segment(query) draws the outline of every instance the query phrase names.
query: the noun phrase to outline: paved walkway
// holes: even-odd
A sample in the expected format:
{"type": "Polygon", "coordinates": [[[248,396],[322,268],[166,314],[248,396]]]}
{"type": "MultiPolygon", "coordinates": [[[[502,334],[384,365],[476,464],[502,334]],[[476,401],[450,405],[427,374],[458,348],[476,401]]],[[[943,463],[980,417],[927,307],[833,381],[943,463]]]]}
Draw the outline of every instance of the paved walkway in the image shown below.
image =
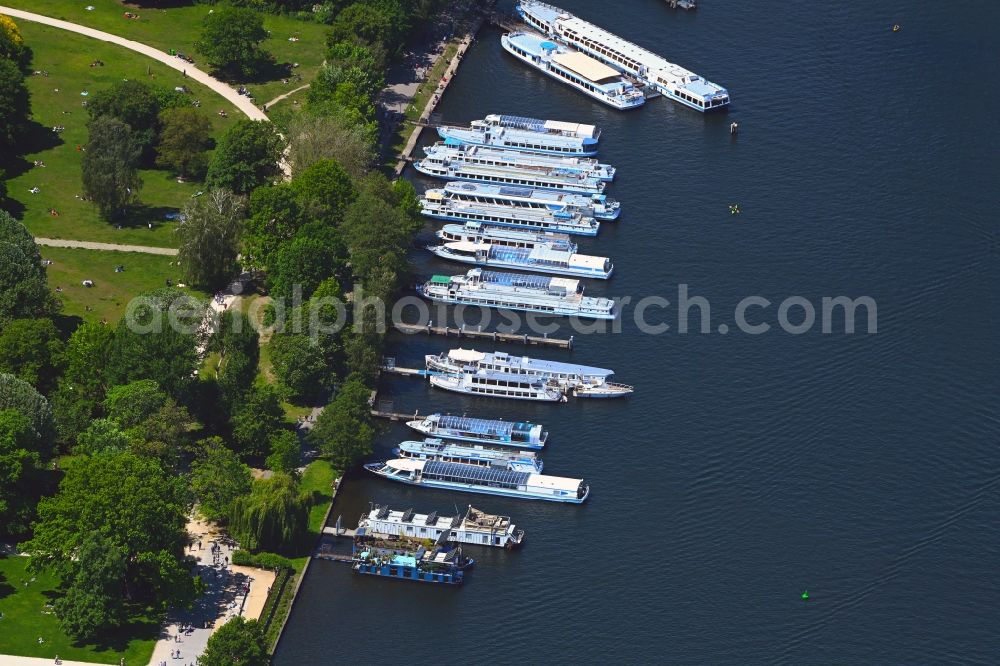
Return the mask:
{"type": "Polygon", "coordinates": [[[35,242],[39,245],[57,247],[128,252],[134,252],[170,256],[177,256],[180,250],[173,248],[132,245],[70,240],[35,237],[35,242]]]}
{"type": "Polygon", "coordinates": [[[176,57],[144,44],[105,32],[32,12],[28,12],[0,5],[0,12],[14,18],[40,23],[118,45],[159,61],[176,70],[186,72],[189,77],[211,89],[229,101],[248,117],[254,120],[268,120],[266,114],[256,107],[247,97],[239,95],[232,87],[202,71],[196,67],[176,57]]]}
{"type": "MultiPolygon", "coordinates": [[[[50,658],[40,658],[5,655],[0,655],[0,663],[4,666],[53,666],[56,662],[50,658]]],[[[63,666],[91,666],[98,662],[85,662],[65,660],[61,660],[57,662],[63,666]]]]}
{"type": "Polygon", "coordinates": [[[194,664],[203,652],[212,633],[235,615],[254,617],[248,610],[259,616],[267,590],[273,582],[275,576],[270,572],[230,566],[234,546],[219,533],[214,526],[197,520],[188,523],[188,533],[195,543],[185,553],[196,560],[194,572],[206,582],[206,594],[197,600],[192,610],[169,611],[166,627],[162,630],[150,661],[150,666],[158,666],[164,662],[171,666],[194,664]]]}

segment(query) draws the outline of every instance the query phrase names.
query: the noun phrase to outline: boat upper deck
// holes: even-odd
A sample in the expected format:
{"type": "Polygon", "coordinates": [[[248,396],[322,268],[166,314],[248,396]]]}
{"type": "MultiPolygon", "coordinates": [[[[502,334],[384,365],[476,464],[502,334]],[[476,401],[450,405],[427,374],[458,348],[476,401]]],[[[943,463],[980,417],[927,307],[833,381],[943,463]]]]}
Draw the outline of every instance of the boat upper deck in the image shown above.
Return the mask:
{"type": "Polygon", "coordinates": [[[544,120],[526,117],[497,114],[489,114],[484,120],[471,122],[474,127],[480,124],[491,126],[507,127],[541,133],[575,137],[583,139],[591,139],[594,141],[588,143],[596,142],[600,135],[600,129],[593,125],[551,120],[544,120]]]}
{"type": "Polygon", "coordinates": [[[526,32],[513,32],[506,35],[510,44],[539,59],[548,56],[556,64],[572,72],[592,85],[602,93],[611,96],[619,94],[625,81],[621,73],[593,58],[583,53],[555,43],[540,35],[526,32]]]}
{"type": "Polygon", "coordinates": [[[449,182],[441,189],[453,195],[464,196],[485,196],[503,198],[525,201],[536,201],[543,202],[553,210],[557,210],[567,206],[582,207],[589,207],[596,203],[611,203],[605,194],[601,193],[587,195],[526,187],[492,184],[485,184],[458,182],[449,182]]]}
{"type": "Polygon", "coordinates": [[[542,372],[558,374],[569,374],[585,376],[595,376],[610,377],[614,375],[613,370],[596,367],[535,358],[524,356],[513,356],[503,352],[482,352],[471,349],[458,348],[449,350],[447,354],[449,359],[458,363],[472,363],[486,369],[510,368],[527,370],[533,372],[542,372]]]}
{"type": "Polygon", "coordinates": [[[430,415],[427,420],[436,420],[437,428],[455,430],[467,433],[473,433],[485,435],[495,438],[510,439],[516,433],[524,437],[537,436],[541,434],[542,426],[538,424],[490,419],[483,419],[452,415],[430,415]]]}

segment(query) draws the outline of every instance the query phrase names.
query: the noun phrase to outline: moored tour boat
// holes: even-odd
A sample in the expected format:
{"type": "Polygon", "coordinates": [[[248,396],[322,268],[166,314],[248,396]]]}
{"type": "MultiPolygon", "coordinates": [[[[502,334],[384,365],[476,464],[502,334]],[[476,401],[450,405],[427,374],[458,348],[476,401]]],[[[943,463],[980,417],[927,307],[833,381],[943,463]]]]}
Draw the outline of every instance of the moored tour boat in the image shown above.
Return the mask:
{"type": "Polygon", "coordinates": [[[543,448],[549,435],[540,424],[471,417],[434,413],[417,420],[407,421],[407,426],[430,437],[488,444],[497,444],[538,450],[543,448]]]}

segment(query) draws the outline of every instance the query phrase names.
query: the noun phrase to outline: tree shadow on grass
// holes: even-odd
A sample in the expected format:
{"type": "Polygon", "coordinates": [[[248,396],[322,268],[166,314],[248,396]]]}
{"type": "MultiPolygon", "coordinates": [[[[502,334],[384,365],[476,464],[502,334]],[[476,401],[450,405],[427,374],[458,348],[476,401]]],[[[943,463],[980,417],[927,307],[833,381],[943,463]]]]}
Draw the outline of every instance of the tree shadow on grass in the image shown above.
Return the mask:
{"type": "Polygon", "coordinates": [[[149,228],[151,224],[153,231],[166,224],[175,224],[176,218],[168,219],[168,215],[173,216],[180,214],[178,208],[166,206],[154,206],[142,203],[137,203],[130,207],[126,215],[121,219],[115,222],[124,229],[132,229],[149,228]]]}
{"type": "Polygon", "coordinates": [[[16,178],[34,167],[33,163],[22,156],[26,154],[40,153],[62,145],[65,143],[57,132],[53,132],[51,127],[46,127],[35,121],[31,121],[23,133],[14,153],[0,154],[0,168],[6,172],[7,178],[16,178]]]}
{"type": "Polygon", "coordinates": [[[14,586],[7,582],[6,576],[2,573],[0,573],[0,600],[16,592],[16,588],[14,586]]]}
{"type": "MultiPolygon", "coordinates": [[[[78,648],[91,650],[97,653],[106,652],[122,653],[127,651],[131,642],[136,640],[143,641],[159,639],[161,622],[158,615],[143,607],[135,607],[126,609],[126,615],[131,620],[120,626],[108,629],[91,638],[73,641],[73,646],[78,648]]],[[[47,590],[42,592],[43,596],[47,598],[47,605],[52,604],[64,595],[59,590],[47,590]]]]}

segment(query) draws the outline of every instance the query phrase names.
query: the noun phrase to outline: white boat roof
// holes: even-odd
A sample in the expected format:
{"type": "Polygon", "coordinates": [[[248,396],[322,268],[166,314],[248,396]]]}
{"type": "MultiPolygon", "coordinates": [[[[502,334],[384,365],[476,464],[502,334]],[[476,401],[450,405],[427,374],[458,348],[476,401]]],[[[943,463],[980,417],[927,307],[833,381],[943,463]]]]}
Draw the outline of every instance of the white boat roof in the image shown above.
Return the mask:
{"type": "Polygon", "coordinates": [[[608,258],[591,255],[572,254],[569,258],[568,263],[570,267],[579,268],[583,268],[599,270],[605,270],[605,265],[608,258]]]}
{"type": "Polygon", "coordinates": [[[597,127],[593,125],[584,124],[552,120],[547,120],[543,123],[545,128],[563,132],[568,132],[589,138],[594,138],[597,133],[597,127]]]}
{"type": "Polygon", "coordinates": [[[426,199],[434,201],[439,201],[444,199],[444,193],[438,189],[429,189],[425,191],[424,196],[426,199]]]}
{"type": "Polygon", "coordinates": [[[485,353],[469,349],[458,348],[456,349],[449,350],[448,355],[449,358],[460,362],[473,363],[477,363],[485,358],[485,353]]]}
{"type": "Polygon", "coordinates": [[[555,277],[551,279],[550,284],[552,286],[559,286],[563,287],[570,292],[575,292],[578,288],[579,284],[579,280],[555,277]]]}
{"type": "Polygon", "coordinates": [[[475,252],[481,250],[488,250],[492,246],[487,243],[479,243],[468,241],[454,241],[445,243],[444,246],[446,248],[464,252],[475,252]]]}
{"type": "Polygon", "coordinates": [[[426,461],[424,460],[413,458],[398,458],[396,459],[388,460],[385,464],[400,471],[407,472],[422,470],[426,461]]]}
{"type": "Polygon", "coordinates": [[[556,262],[569,262],[572,256],[571,252],[564,250],[558,250],[542,245],[536,245],[530,252],[528,256],[532,259],[556,262]]]}
{"type": "Polygon", "coordinates": [[[576,492],[583,480],[584,479],[576,479],[565,477],[560,477],[538,474],[531,474],[528,480],[527,486],[532,487],[538,487],[576,492]]]}
{"type": "Polygon", "coordinates": [[[621,78],[619,72],[591,57],[581,52],[572,51],[570,52],[552,54],[552,60],[568,68],[587,79],[594,82],[615,78],[621,78]]]}

